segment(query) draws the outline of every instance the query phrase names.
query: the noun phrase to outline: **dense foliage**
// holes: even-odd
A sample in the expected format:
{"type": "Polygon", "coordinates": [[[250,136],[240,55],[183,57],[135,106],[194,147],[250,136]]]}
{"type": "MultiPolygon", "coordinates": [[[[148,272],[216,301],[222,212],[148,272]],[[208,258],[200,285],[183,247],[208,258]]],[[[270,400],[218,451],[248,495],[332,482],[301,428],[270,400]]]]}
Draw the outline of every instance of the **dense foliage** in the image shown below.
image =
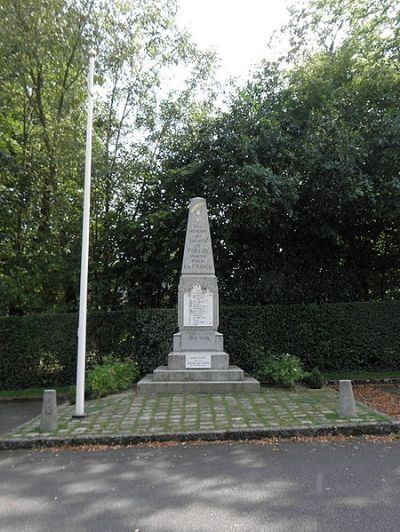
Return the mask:
{"type": "Polygon", "coordinates": [[[305,374],[303,377],[303,383],[310,388],[315,389],[320,389],[323,387],[324,383],[324,378],[319,368],[315,367],[316,368],[313,368],[311,372],[305,372],[305,374]]]}
{"type": "MultiPolygon", "coordinates": [[[[91,306],[105,308],[122,297],[122,284],[114,267],[123,251],[115,241],[114,229],[121,216],[136,218],[140,208],[144,188],[153,180],[158,165],[159,147],[185,120],[194,107],[201,109],[204,99],[209,100],[208,80],[213,59],[212,55],[198,51],[185,33],[179,31],[175,23],[176,5],[175,0],[115,0],[29,0],[25,2],[1,0],[0,5],[0,239],[0,314],[7,314],[76,309],[79,280],[85,129],[86,74],[90,49],[96,52],[95,98],[93,148],[91,245],[91,306]],[[167,81],[175,75],[178,64],[181,72],[179,87],[167,81]]],[[[143,266],[140,282],[146,282],[146,274],[143,266]]]]}
{"type": "MultiPolygon", "coordinates": [[[[322,370],[343,370],[350,369],[381,370],[400,369],[400,302],[386,302],[295,305],[273,305],[262,307],[221,307],[220,331],[224,333],[225,349],[229,353],[231,362],[254,374],[260,368],[271,353],[287,353],[299,357],[305,370],[311,371],[315,366],[322,370]]],[[[0,318],[0,387],[7,389],[21,387],[47,385],[69,385],[75,382],[77,343],[77,314],[67,313],[0,318]]],[[[87,340],[87,366],[89,370],[110,356],[122,361],[136,361],[140,374],[149,372],[159,365],[166,365],[168,351],[172,349],[172,337],[177,327],[175,309],[129,309],[124,311],[89,313],[87,340]]]]}
{"type": "Polygon", "coordinates": [[[288,353],[282,354],[268,353],[264,354],[265,358],[257,370],[256,375],[262,383],[274,384],[275,385],[286,388],[292,388],[297,383],[303,380],[305,374],[302,368],[301,362],[299,358],[288,353]]]}
{"type": "Polygon", "coordinates": [[[138,370],[134,363],[122,362],[109,357],[105,359],[101,365],[97,365],[92,369],[87,372],[85,387],[87,391],[88,396],[96,398],[103,397],[110,394],[120,392],[128,389],[132,384],[138,380],[138,370]]]}
{"type": "Polygon", "coordinates": [[[236,89],[221,111],[215,107],[215,87],[211,82],[212,56],[198,51],[175,25],[176,4],[171,0],[120,0],[111,3],[100,0],[30,0],[23,2],[0,0],[0,68],[0,314],[20,314],[48,311],[73,311],[77,309],[85,118],[85,73],[90,46],[97,50],[97,87],[94,130],[91,247],[89,307],[106,310],[128,307],[165,307],[175,304],[189,197],[200,196],[207,198],[222,302],[229,305],[383,300],[399,297],[400,255],[400,67],[400,5],[390,0],[312,0],[296,3],[285,34],[289,37],[289,51],[274,63],[263,63],[246,85],[236,89]],[[181,86],[169,89],[178,64],[185,80],[181,86]]]}
{"type": "MultiPolygon", "coordinates": [[[[116,358],[108,357],[104,357],[103,362],[95,366],[87,371],[85,381],[85,399],[105,397],[110,394],[116,393],[127,390],[131,386],[138,380],[139,376],[138,368],[134,362],[125,361],[121,361],[116,358]]],[[[68,389],[68,398],[71,404],[76,404],[76,385],[71,385],[68,389]]]]}
{"type": "MultiPolygon", "coordinates": [[[[352,2],[314,2],[314,29],[329,42],[329,47],[319,47],[300,62],[299,51],[291,51],[295,58],[290,70],[284,71],[281,64],[266,64],[247,85],[238,91],[228,110],[216,118],[190,128],[175,144],[176,149],[167,154],[160,179],[164,187],[148,191],[146,220],[157,213],[153,239],[157,239],[158,231],[165,236],[161,248],[180,251],[179,242],[183,241],[183,213],[188,197],[195,195],[205,196],[209,203],[218,277],[224,302],[231,304],[251,304],[344,301],[395,298],[399,295],[400,247],[400,149],[400,42],[396,28],[400,20],[400,7],[392,8],[388,2],[355,2],[353,18],[349,19],[352,2]],[[348,29],[337,44],[331,42],[334,25],[348,29]],[[318,14],[330,15],[328,24],[318,18],[318,14]],[[368,16],[361,10],[360,5],[371,7],[368,16]]],[[[132,245],[124,241],[127,270],[136,255],[132,245]]],[[[179,270],[179,253],[175,253],[167,269],[172,273],[179,270]]],[[[156,255],[150,254],[148,261],[154,263],[156,255]]],[[[176,280],[165,285],[176,286],[176,280]]]]}

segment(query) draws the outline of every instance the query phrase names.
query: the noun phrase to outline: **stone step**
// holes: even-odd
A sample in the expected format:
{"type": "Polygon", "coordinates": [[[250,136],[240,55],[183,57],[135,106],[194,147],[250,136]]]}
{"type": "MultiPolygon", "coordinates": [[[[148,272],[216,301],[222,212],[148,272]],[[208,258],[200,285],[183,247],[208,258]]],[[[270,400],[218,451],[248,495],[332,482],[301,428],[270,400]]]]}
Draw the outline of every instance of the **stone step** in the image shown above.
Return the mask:
{"type": "Polygon", "coordinates": [[[244,371],[236,366],[232,365],[227,369],[178,369],[180,370],[170,369],[166,366],[161,366],[154,370],[153,375],[153,381],[186,381],[184,382],[193,381],[227,381],[231,382],[244,380],[244,371]]]}
{"type": "Polygon", "coordinates": [[[260,389],[260,385],[257,380],[245,374],[243,381],[193,381],[189,382],[181,381],[154,381],[153,374],[147,374],[142,380],[138,382],[137,389],[140,394],[167,393],[209,393],[213,394],[236,393],[258,393],[260,389]]]}

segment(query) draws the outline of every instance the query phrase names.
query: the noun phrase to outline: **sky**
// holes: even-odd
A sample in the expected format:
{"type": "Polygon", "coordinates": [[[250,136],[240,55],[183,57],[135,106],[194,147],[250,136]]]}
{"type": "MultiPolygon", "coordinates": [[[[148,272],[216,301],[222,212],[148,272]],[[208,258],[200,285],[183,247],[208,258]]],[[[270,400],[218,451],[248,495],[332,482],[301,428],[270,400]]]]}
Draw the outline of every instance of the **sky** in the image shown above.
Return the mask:
{"type": "Polygon", "coordinates": [[[293,0],[178,0],[179,5],[178,22],[181,28],[185,28],[192,34],[194,41],[202,48],[214,48],[221,59],[221,75],[227,78],[231,76],[245,79],[252,66],[264,58],[272,59],[273,53],[267,45],[272,33],[288,21],[287,7],[293,0]]]}

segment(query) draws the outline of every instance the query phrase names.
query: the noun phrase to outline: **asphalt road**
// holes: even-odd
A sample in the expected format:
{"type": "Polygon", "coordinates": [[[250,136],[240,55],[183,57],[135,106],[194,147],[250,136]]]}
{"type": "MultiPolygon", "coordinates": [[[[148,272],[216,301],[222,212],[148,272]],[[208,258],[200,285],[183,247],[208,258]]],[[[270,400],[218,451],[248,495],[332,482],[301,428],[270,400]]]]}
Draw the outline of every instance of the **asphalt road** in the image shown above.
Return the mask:
{"type": "Polygon", "coordinates": [[[28,421],[32,418],[40,414],[42,405],[42,401],[0,401],[0,434],[5,433],[28,421]]]}
{"type": "Polygon", "coordinates": [[[352,440],[341,443],[317,444],[284,443],[277,446],[266,445],[230,444],[193,446],[183,445],[158,449],[148,448],[126,448],[97,451],[0,451],[0,528],[2,532],[85,531],[119,532],[226,531],[266,531],[270,532],[315,531],[387,532],[400,530],[400,442],[380,443],[352,440]]]}

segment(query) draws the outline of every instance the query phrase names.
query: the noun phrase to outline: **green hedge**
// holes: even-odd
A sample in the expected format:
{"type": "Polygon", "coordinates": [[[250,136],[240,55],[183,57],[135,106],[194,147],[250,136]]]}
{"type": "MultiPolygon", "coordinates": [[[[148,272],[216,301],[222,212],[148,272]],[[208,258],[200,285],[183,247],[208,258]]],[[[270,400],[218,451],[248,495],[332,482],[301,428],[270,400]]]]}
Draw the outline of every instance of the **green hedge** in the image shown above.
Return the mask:
{"type": "MultiPolygon", "coordinates": [[[[266,351],[287,352],[299,356],[307,370],[317,366],[322,370],[391,370],[400,369],[400,301],[373,303],[353,303],[314,305],[274,305],[262,307],[228,307],[220,309],[220,331],[224,333],[225,349],[230,355],[231,363],[238,365],[247,371],[252,372],[266,351]]],[[[43,314],[23,317],[0,317],[0,387],[7,389],[22,387],[46,385],[68,385],[75,381],[77,340],[77,316],[73,314],[43,314]]],[[[135,357],[142,374],[152,371],[158,365],[166,363],[168,353],[172,347],[172,335],[177,329],[175,309],[130,309],[122,311],[90,313],[88,317],[87,344],[87,364],[89,368],[101,362],[103,356],[112,355],[121,359],[135,357]]]]}

